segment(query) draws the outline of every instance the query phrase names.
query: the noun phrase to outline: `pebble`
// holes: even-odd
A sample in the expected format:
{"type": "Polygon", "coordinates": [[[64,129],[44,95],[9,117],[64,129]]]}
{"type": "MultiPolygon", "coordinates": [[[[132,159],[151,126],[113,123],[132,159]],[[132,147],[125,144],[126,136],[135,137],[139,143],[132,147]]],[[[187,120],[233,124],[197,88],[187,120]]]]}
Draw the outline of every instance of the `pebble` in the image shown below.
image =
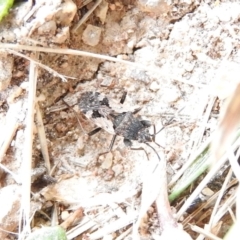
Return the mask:
{"type": "Polygon", "coordinates": [[[209,197],[213,195],[214,193],[211,189],[207,187],[208,188],[204,188],[202,191],[202,194],[209,197]]]}
{"type": "Polygon", "coordinates": [[[105,156],[104,154],[104,159],[101,166],[102,169],[108,169],[112,166],[113,160],[113,156],[111,152],[107,153],[105,156]]]}
{"type": "Polygon", "coordinates": [[[0,56],[0,91],[5,90],[9,85],[12,77],[13,67],[13,57],[5,53],[1,53],[0,56]]]}
{"type": "Polygon", "coordinates": [[[175,88],[176,89],[166,89],[162,97],[162,100],[166,103],[172,103],[177,101],[181,96],[181,94],[179,90],[175,88]]]}
{"type": "Polygon", "coordinates": [[[51,21],[46,22],[38,28],[38,32],[40,35],[47,34],[54,35],[57,29],[57,27],[55,21],[51,20],[51,21]]]}
{"type": "Polygon", "coordinates": [[[114,165],[112,168],[112,169],[115,173],[115,176],[117,176],[123,173],[123,166],[120,164],[116,164],[118,165],[114,165]]]}
{"type": "Polygon", "coordinates": [[[101,34],[101,28],[94,26],[90,24],[88,24],[88,25],[84,31],[83,34],[82,39],[84,43],[91,46],[95,46],[99,43],[101,34]]]}
{"type": "Polygon", "coordinates": [[[11,91],[11,93],[7,99],[8,104],[10,104],[14,102],[14,100],[22,94],[23,90],[21,87],[15,86],[14,86],[11,91]]]}
{"type": "Polygon", "coordinates": [[[154,92],[158,91],[160,89],[160,85],[155,81],[153,81],[150,86],[150,88],[149,86],[150,90],[152,90],[154,92]]]}

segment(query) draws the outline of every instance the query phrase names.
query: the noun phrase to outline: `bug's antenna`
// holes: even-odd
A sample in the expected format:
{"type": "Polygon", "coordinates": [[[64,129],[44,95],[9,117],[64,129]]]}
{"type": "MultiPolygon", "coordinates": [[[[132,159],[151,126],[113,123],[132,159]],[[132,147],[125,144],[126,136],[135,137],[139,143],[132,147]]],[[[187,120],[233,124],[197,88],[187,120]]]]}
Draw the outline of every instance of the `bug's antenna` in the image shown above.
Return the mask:
{"type": "Polygon", "coordinates": [[[170,119],[165,126],[164,126],[159,130],[158,131],[158,132],[151,135],[152,136],[154,136],[161,132],[175,117],[179,115],[179,114],[185,107],[186,106],[183,107],[175,113],[173,117],[170,118],[170,119]]]}
{"type": "Polygon", "coordinates": [[[145,142],[145,144],[151,148],[155,153],[157,156],[159,161],[161,161],[161,159],[158,153],[155,148],[152,147],[149,143],[145,142]]]}

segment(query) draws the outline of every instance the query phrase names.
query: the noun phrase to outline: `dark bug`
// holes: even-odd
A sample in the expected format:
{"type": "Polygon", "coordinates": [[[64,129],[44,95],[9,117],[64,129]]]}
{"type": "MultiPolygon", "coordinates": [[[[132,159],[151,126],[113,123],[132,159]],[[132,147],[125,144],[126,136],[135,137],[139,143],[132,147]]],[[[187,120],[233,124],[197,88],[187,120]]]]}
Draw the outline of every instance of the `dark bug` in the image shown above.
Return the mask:
{"type": "MultiPolygon", "coordinates": [[[[86,92],[81,95],[79,100],[78,105],[82,113],[83,113],[99,127],[88,134],[92,135],[102,129],[114,135],[109,148],[109,152],[112,148],[117,135],[124,138],[125,145],[130,147],[132,144],[131,140],[137,141],[140,143],[144,143],[150,147],[157,155],[160,161],[160,158],[157,152],[148,142],[153,142],[155,134],[149,134],[149,127],[152,125],[150,121],[143,120],[139,117],[134,116],[141,109],[136,109],[132,112],[128,111],[124,112],[124,109],[122,108],[117,109],[112,107],[107,97],[97,92],[86,92]]],[[[120,103],[123,103],[126,96],[125,93],[121,99],[120,103]]]]}

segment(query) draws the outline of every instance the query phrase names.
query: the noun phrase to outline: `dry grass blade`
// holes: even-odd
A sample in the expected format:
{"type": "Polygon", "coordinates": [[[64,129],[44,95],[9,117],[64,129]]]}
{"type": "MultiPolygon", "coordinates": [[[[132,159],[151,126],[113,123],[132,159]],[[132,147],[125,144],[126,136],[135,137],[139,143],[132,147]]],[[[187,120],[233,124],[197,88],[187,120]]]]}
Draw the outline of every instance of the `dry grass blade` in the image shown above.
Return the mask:
{"type": "Polygon", "coordinates": [[[205,91],[208,91],[205,85],[187,81],[180,77],[176,75],[170,75],[168,70],[162,69],[156,69],[156,67],[151,67],[141,64],[120,59],[120,58],[111,57],[109,56],[82,51],[71,49],[54,48],[40,47],[24,45],[16,44],[10,44],[0,43],[0,49],[9,49],[22,50],[33,51],[51,53],[64,54],[89,57],[110,61],[113,62],[120,63],[136,68],[145,70],[146,71],[158,74],[158,77],[166,77],[169,79],[174,79],[174,81],[182,82],[195,87],[204,88],[205,91]]]}
{"type": "MultiPolygon", "coordinates": [[[[221,158],[208,173],[202,181],[197,187],[191,195],[186,201],[177,214],[177,218],[181,217],[182,215],[188,208],[194,200],[206,185],[218,171],[221,167],[227,160],[227,154],[224,154],[221,158]]],[[[231,150],[235,150],[238,146],[239,148],[240,140],[240,139],[236,141],[231,148],[231,150]]]]}
{"type": "Polygon", "coordinates": [[[156,204],[159,221],[162,232],[161,239],[164,240],[172,239],[177,235],[180,239],[185,240],[190,240],[192,239],[189,234],[184,231],[173,216],[168,198],[167,182],[166,167],[166,161],[162,159],[159,165],[160,170],[158,174],[159,178],[160,189],[159,190],[159,194],[155,202],[156,204]]]}
{"type": "MultiPolygon", "coordinates": [[[[2,162],[4,156],[13,138],[16,133],[17,129],[18,129],[19,125],[16,118],[13,116],[12,115],[13,119],[12,117],[13,120],[8,122],[6,126],[5,125],[5,130],[6,134],[3,133],[5,132],[2,132],[2,137],[4,137],[1,142],[0,145],[1,145],[0,152],[0,162],[2,162]]],[[[16,113],[18,113],[17,110],[16,113]]],[[[3,131],[3,129],[1,130],[3,131]]]]}
{"type": "MultiPolygon", "coordinates": [[[[201,211],[202,213],[203,209],[205,209],[209,208],[210,205],[213,205],[213,203],[217,198],[219,195],[219,191],[214,194],[214,195],[209,198],[205,204],[203,204],[198,208],[190,215],[187,218],[186,217],[182,223],[183,225],[183,227],[187,227],[187,226],[190,222],[193,219],[197,217],[197,215],[201,214],[201,211]]],[[[227,189],[231,188],[232,186],[236,185],[237,182],[235,178],[234,180],[233,180],[228,184],[227,189]]]]}
{"type": "Polygon", "coordinates": [[[22,192],[21,207],[20,214],[19,231],[20,235],[19,239],[24,239],[24,235],[27,233],[30,233],[30,200],[31,178],[31,174],[32,154],[33,134],[34,118],[34,114],[35,100],[37,80],[38,72],[35,63],[31,62],[30,61],[29,82],[28,107],[27,117],[26,118],[25,141],[23,155],[22,173],[25,173],[21,175],[25,178],[23,178],[22,181],[23,182],[22,187],[22,192]],[[23,231],[21,234],[21,226],[23,226],[23,231]]]}
{"type": "Polygon", "coordinates": [[[192,230],[201,234],[210,239],[215,240],[220,240],[222,239],[217,237],[211,233],[206,231],[206,230],[201,228],[197,226],[191,226],[191,228],[192,230]]]}
{"type": "Polygon", "coordinates": [[[226,200],[223,205],[219,209],[214,218],[213,225],[217,223],[226,213],[227,212],[228,212],[229,207],[232,207],[235,203],[238,189],[239,188],[235,189],[232,193],[226,200]]]}
{"type": "Polygon", "coordinates": [[[201,124],[198,131],[198,135],[196,139],[196,137],[194,137],[194,143],[195,143],[192,150],[194,153],[195,151],[199,146],[202,141],[203,136],[209,119],[213,106],[216,100],[216,97],[210,97],[212,96],[208,97],[207,96],[207,100],[203,110],[203,113],[201,114],[204,114],[203,118],[201,122],[201,124]],[[204,111],[204,109],[205,110],[205,114],[204,111]],[[206,108],[206,111],[205,109],[206,108]]]}
{"type": "Polygon", "coordinates": [[[107,235],[116,231],[128,225],[133,223],[135,220],[137,216],[137,213],[135,212],[133,212],[113,222],[108,224],[104,224],[104,226],[97,231],[91,234],[89,237],[90,240],[94,240],[102,238],[107,235]]]}
{"type": "MultiPolygon", "coordinates": [[[[100,226],[104,226],[108,220],[117,215],[116,214],[114,210],[107,207],[103,211],[99,211],[98,215],[92,216],[84,216],[80,224],[73,228],[67,232],[68,239],[71,239],[81,234],[90,229],[93,231],[97,229],[100,229],[95,232],[94,232],[89,236],[95,238],[97,235],[97,237],[101,237],[108,233],[110,229],[102,228],[100,228],[100,226]]],[[[129,221],[129,216],[126,216],[125,219],[121,219],[121,226],[119,225],[120,223],[118,222],[113,222],[111,227],[112,227],[111,231],[114,231],[114,229],[118,229],[124,226],[123,220],[127,220],[128,219],[129,221]]],[[[126,223],[126,225],[131,223],[132,222],[128,223],[128,221],[126,223]]],[[[137,215],[135,215],[134,220],[136,216],[137,215]]]]}
{"type": "Polygon", "coordinates": [[[12,104],[9,109],[6,118],[6,125],[3,126],[1,130],[2,135],[1,133],[0,146],[0,168],[11,175],[17,183],[20,183],[21,182],[18,176],[16,176],[13,172],[8,169],[2,164],[1,163],[12,141],[13,137],[14,137],[19,126],[18,120],[17,119],[19,111],[19,109],[16,109],[20,106],[13,104],[12,104]]]}
{"type": "Polygon", "coordinates": [[[45,165],[48,171],[48,175],[49,174],[51,170],[50,161],[48,150],[47,143],[46,135],[45,133],[44,126],[41,113],[37,102],[36,104],[36,110],[37,128],[40,144],[42,153],[45,163],[45,165]]]}
{"type": "Polygon", "coordinates": [[[86,13],[76,26],[73,28],[72,32],[76,32],[79,27],[85,22],[86,22],[86,21],[93,12],[99,5],[102,1],[103,0],[97,0],[90,10],[86,13]]]}
{"type": "Polygon", "coordinates": [[[231,176],[232,178],[232,170],[230,169],[226,178],[225,179],[221,189],[219,193],[219,194],[218,198],[216,202],[213,210],[212,213],[209,223],[210,227],[214,226],[213,225],[215,215],[219,206],[221,200],[227,187],[228,181],[229,183],[231,176]]]}
{"type": "Polygon", "coordinates": [[[8,49],[8,52],[13,54],[17,56],[19,56],[32,62],[38,66],[39,66],[49,72],[55,76],[59,77],[63,82],[67,82],[67,81],[66,77],[61,74],[60,74],[56,71],[45,65],[25,55],[13,50],[8,49]]]}
{"type": "Polygon", "coordinates": [[[199,155],[200,155],[205,151],[207,150],[211,142],[212,138],[210,138],[206,140],[199,148],[189,159],[182,167],[173,177],[169,184],[167,185],[170,187],[174,185],[181,176],[189,167],[196,159],[199,155]]]}

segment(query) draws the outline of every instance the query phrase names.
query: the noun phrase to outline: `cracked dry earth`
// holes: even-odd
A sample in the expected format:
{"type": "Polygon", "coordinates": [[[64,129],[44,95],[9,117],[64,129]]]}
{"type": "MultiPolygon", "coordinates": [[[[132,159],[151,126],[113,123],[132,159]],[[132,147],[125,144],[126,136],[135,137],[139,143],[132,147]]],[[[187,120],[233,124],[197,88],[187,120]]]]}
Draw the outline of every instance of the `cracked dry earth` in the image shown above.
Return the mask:
{"type": "MultiPolygon", "coordinates": [[[[239,73],[238,64],[240,60],[239,38],[240,1],[161,0],[157,1],[102,1],[81,26],[76,28],[79,21],[96,4],[92,1],[83,7],[81,1],[42,1],[28,10],[29,3],[21,3],[13,8],[10,14],[1,24],[1,43],[17,43],[21,45],[41,46],[52,48],[73,49],[110,56],[137,63],[140,67],[90,57],[42,52],[37,55],[30,51],[22,50],[21,53],[40,62],[67,78],[67,83],[53,73],[39,66],[36,94],[43,119],[51,165],[55,169],[51,180],[47,180],[37,132],[34,131],[32,166],[34,173],[32,179],[33,187],[32,191],[36,193],[40,192],[46,201],[55,200],[72,208],[80,206],[87,211],[93,210],[96,205],[108,203],[112,192],[119,196],[118,201],[127,212],[139,207],[140,200],[137,195],[140,191],[143,177],[150,163],[157,161],[155,152],[144,144],[133,142],[133,148],[141,148],[145,150],[132,150],[124,145],[122,137],[118,136],[111,152],[98,156],[109,149],[112,135],[103,130],[90,137],[86,134],[96,127],[93,122],[81,113],[76,103],[83,92],[90,91],[103,93],[112,101],[119,102],[124,91],[128,93],[122,107],[128,111],[140,108],[137,116],[149,121],[156,126],[156,130],[166,127],[155,138],[156,144],[150,143],[167,162],[167,171],[169,179],[182,165],[215,128],[218,117],[218,106],[213,105],[213,111],[208,120],[205,119],[205,111],[210,101],[216,97],[221,100],[227,96],[236,85],[234,77],[239,73]],[[104,198],[96,202],[88,200],[100,194],[106,194],[104,198]],[[58,181],[58,184],[48,185],[52,181],[58,181]],[[67,107],[62,100],[66,101],[72,108],[67,107]],[[78,123],[77,116],[81,124],[81,128],[78,123]]],[[[27,106],[27,96],[29,88],[29,61],[12,50],[1,52],[0,101],[1,108],[0,115],[1,127],[4,128],[11,117],[15,116],[18,120],[19,126],[13,141],[2,161],[4,165],[18,176],[22,176],[21,167],[23,162],[24,134],[27,106]]],[[[153,213],[148,216],[148,230],[141,232],[149,238],[159,233],[156,215],[153,213]]],[[[16,184],[11,175],[2,173],[1,187],[5,187],[16,184]]],[[[5,230],[16,231],[18,223],[14,219],[11,227],[1,225],[5,230]]],[[[42,204],[40,208],[48,212],[50,208],[42,204]]],[[[46,224],[47,219],[39,221],[36,225],[46,224]]],[[[1,240],[8,234],[3,233],[1,240]]],[[[13,219],[17,217],[12,213],[13,219]]]]}

